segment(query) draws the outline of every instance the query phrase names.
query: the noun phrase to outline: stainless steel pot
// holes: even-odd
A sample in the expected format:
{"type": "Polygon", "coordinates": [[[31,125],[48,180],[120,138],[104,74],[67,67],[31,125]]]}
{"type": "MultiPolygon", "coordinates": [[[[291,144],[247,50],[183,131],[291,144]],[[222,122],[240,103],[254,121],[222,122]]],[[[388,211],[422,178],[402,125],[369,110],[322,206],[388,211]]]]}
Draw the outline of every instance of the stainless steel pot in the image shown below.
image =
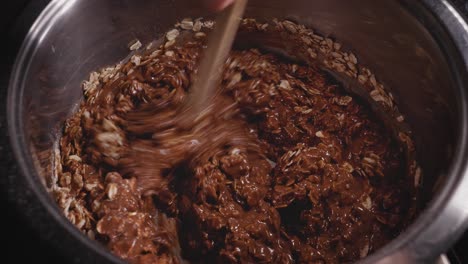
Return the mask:
{"type": "MultiPolygon", "coordinates": [[[[422,199],[423,211],[413,224],[392,242],[364,260],[363,263],[425,263],[434,259],[449,248],[468,226],[468,77],[467,73],[468,53],[468,25],[447,0],[350,0],[346,1],[336,0],[250,0],[247,16],[259,18],[289,18],[338,39],[349,49],[359,56],[360,61],[374,71],[379,79],[391,90],[415,135],[419,161],[424,171],[423,194],[422,199]]],[[[93,263],[122,263],[97,243],[88,239],[71,225],[62,215],[42,184],[45,178],[52,173],[53,148],[64,120],[75,108],[81,97],[80,83],[94,70],[117,62],[128,54],[127,44],[136,37],[143,42],[156,38],[178,19],[205,15],[192,1],[174,0],[54,0],[47,6],[30,30],[19,53],[10,81],[7,111],[11,141],[31,202],[39,213],[35,221],[49,221],[54,227],[48,229],[66,250],[73,253],[78,262],[93,263]]]]}

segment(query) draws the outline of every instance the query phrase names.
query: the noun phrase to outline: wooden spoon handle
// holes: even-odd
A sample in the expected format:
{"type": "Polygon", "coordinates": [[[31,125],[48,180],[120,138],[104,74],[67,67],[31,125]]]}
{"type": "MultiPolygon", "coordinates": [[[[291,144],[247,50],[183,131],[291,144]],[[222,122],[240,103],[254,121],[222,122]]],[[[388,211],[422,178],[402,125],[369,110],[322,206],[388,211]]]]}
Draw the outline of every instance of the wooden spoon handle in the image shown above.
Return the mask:
{"type": "Polygon", "coordinates": [[[197,116],[202,113],[209,104],[210,101],[215,94],[218,87],[225,62],[230,51],[240,23],[247,4],[247,0],[235,0],[234,3],[221,12],[216,19],[214,30],[208,35],[207,47],[203,54],[198,71],[192,86],[188,101],[192,113],[197,116]]]}

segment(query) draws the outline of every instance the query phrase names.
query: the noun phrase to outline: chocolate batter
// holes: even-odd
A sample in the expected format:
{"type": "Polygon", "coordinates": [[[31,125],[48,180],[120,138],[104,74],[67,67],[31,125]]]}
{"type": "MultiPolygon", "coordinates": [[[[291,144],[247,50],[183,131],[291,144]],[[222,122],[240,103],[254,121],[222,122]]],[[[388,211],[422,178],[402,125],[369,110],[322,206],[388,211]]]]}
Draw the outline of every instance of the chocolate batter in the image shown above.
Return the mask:
{"type": "Polygon", "coordinates": [[[136,56],[116,68],[97,85],[87,83],[85,91],[85,98],[77,112],[66,123],[60,146],[63,171],[59,177],[61,187],[68,186],[91,220],[76,225],[105,245],[115,254],[132,263],[311,263],[335,263],[352,262],[368,255],[395,237],[406,226],[413,195],[407,175],[404,152],[366,104],[346,91],[323,71],[315,66],[297,64],[272,54],[253,49],[233,50],[226,64],[219,91],[206,115],[189,127],[177,127],[181,104],[187,95],[205,39],[202,32],[183,37],[161,49],[136,56]]]}

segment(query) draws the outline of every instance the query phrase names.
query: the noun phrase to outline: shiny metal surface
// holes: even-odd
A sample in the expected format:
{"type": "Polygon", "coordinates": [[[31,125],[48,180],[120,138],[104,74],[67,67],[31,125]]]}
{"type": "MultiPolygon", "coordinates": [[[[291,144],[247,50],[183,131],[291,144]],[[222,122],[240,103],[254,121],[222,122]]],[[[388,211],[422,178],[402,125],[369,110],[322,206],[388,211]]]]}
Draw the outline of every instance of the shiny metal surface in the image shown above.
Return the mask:
{"type": "MultiPolygon", "coordinates": [[[[246,15],[261,20],[275,17],[292,19],[339,40],[348,49],[357,54],[361,63],[368,65],[391,91],[414,132],[420,163],[424,172],[422,203],[423,212],[410,227],[391,243],[363,261],[363,263],[427,263],[449,248],[468,226],[468,125],[467,67],[468,63],[468,26],[447,1],[431,0],[414,1],[408,0],[290,0],[250,0],[246,15]]],[[[179,19],[207,15],[190,0],[56,0],[51,2],[30,30],[18,57],[11,77],[8,99],[8,120],[12,146],[24,176],[37,198],[36,202],[56,220],[56,232],[65,232],[71,236],[78,248],[84,248],[88,251],[75,255],[78,260],[87,263],[122,263],[101,246],[82,235],[63,217],[43,186],[51,172],[52,149],[64,120],[75,108],[81,97],[80,83],[94,70],[117,62],[128,54],[127,44],[137,37],[144,43],[158,37],[179,19]]]]}

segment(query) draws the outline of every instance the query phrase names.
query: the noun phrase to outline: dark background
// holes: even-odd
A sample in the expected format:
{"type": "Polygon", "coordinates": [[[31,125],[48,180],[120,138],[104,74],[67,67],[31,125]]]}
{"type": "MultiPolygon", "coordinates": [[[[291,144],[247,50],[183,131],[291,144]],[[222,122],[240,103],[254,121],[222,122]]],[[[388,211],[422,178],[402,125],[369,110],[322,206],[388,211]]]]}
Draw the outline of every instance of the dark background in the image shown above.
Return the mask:
{"type": "MultiPolygon", "coordinates": [[[[0,12],[0,31],[2,42],[3,55],[0,61],[0,181],[0,196],[1,222],[0,245],[7,245],[1,251],[6,253],[6,258],[0,259],[0,263],[10,264],[35,263],[71,263],[71,259],[50,245],[50,241],[43,239],[29,225],[35,219],[24,219],[21,208],[27,204],[19,206],[11,194],[11,186],[15,184],[17,172],[12,154],[8,144],[8,140],[5,117],[6,107],[6,96],[9,74],[17,52],[28,29],[38,14],[38,10],[48,2],[47,0],[14,0],[2,5],[0,12]]],[[[468,263],[468,231],[462,239],[449,254],[452,263],[468,263]]],[[[468,1],[458,0],[453,0],[459,9],[468,17],[468,1]]]]}
{"type": "Polygon", "coordinates": [[[39,234],[31,228],[30,224],[34,223],[34,219],[25,219],[22,213],[23,208],[28,205],[23,203],[22,206],[18,206],[18,201],[13,201],[16,195],[12,195],[12,185],[16,185],[16,176],[18,172],[15,165],[14,158],[11,152],[8,141],[6,120],[5,116],[6,110],[6,97],[10,71],[12,67],[17,53],[24,37],[42,8],[49,1],[45,0],[15,0],[3,2],[0,11],[0,31],[2,44],[0,45],[3,51],[0,60],[0,207],[1,211],[0,216],[1,231],[0,236],[0,245],[4,245],[0,251],[2,254],[6,254],[6,258],[2,256],[0,263],[4,264],[43,263],[59,263],[64,264],[71,263],[71,259],[63,255],[51,245],[49,241],[41,238],[39,234]]]}

